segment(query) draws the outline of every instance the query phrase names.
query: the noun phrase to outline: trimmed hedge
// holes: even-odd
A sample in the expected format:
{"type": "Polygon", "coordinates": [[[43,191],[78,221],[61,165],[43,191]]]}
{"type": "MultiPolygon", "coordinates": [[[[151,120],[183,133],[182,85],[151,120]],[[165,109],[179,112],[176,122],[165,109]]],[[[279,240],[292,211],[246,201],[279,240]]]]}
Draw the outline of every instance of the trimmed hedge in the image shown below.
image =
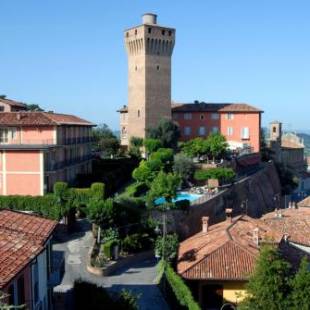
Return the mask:
{"type": "Polygon", "coordinates": [[[0,196],[0,209],[6,208],[7,209],[19,211],[32,211],[44,217],[49,218],[55,220],[59,220],[61,216],[61,209],[59,204],[56,198],[53,194],[49,194],[44,196],[20,196],[16,195],[12,196],[0,196]]]}
{"type": "Polygon", "coordinates": [[[198,304],[194,299],[190,290],[179,275],[174,271],[170,264],[167,263],[161,260],[159,268],[163,273],[163,280],[168,282],[167,283],[171,289],[175,297],[175,298],[179,304],[179,308],[182,308],[192,310],[201,310],[200,306],[198,304]]]}
{"type": "Polygon", "coordinates": [[[6,208],[7,209],[19,211],[32,211],[44,217],[55,220],[59,220],[64,215],[68,214],[70,210],[87,204],[90,199],[102,200],[104,196],[104,191],[105,187],[103,183],[93,183],[90,188],[83,189],[69,188],[67,183],[63,182],[56,182],[54,186],[54,193],[43,196],[22,196],[18,195],[8,196],[0,196],[0,209],[6,208]]]}

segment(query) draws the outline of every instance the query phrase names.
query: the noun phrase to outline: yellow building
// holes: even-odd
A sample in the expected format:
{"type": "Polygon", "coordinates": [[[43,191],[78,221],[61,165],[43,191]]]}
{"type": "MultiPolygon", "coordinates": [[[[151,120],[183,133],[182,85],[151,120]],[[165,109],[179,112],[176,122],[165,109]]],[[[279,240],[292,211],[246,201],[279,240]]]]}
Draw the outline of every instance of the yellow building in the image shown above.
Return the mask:
{"type": "Polygon", "coordinates": [[[270,213],[259,219],[255,219],[242,215],[233,218],[229,215],[233,212],[229,209],[226,221],[209,226],[209,217],[202,217],[202,230],[198,233],[180,243],[177,266],[177,272],[187,283],[191,289],[194,297],[200,304],[202,309],[209,310],[220,309],[223,304],[228,303],[237,306],[246,294],[246,283],[254,269],[261,245],[268,240],[279,246],[284,257],[293,265],[299,262],[299,258],[310,252],[310,208],[299,208],[297,209],[287,209],[270,213]]]}

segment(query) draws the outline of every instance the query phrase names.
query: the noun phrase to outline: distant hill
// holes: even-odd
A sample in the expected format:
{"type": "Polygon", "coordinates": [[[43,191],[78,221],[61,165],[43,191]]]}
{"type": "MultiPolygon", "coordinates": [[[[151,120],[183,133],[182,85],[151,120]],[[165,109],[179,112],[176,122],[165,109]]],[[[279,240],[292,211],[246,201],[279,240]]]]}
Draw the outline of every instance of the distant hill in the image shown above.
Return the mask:
{"type": "Polygon", "coordinates": [[[302,133],[298,133],[297,135],[304,140],[305,148],[305,154],[308,156],[310,156],[310,134],[302,133]]]}

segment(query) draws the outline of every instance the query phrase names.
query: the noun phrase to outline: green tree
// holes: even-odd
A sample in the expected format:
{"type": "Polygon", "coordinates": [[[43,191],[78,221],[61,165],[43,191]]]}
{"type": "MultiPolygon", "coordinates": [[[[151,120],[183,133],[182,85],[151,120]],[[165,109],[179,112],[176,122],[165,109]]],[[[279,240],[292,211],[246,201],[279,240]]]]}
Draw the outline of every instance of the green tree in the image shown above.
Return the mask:
{"type": "Polygon", "coordinates": [[[173,172],[181,177],[183,182],[186,183],[192,178],[195,170],[195,167],[192,159],[181,153],[174,155],[174,157],[173,172]]]}
{"type": "Polygon", "coordinates": [[[194,179],[198,181],[206,181],[210,179],[218,179],[221,184],[228,183],[232,182],[235,178],[236,174],[232,168],[222,168],[218,167],[220,168],[212,168],[205,170],[196,170],[194,175],[194,179]]]}
{"type": "Polygon", "coordinates": [[[154,169],[153,171],[152,169],[147,161],[143,160],[142,160],[137,168],[135,168],[132,174],[132,176],[135,180],[136,181],[140,183],[144,183],[148,185],[151,183],[155,176],[154,173],[156,170],[154,169]]]}
{"type": "Polygon", "coordinates": [[[180,132],[179,127],[176,123],[170,120],[166,119],[161,119],[163,120],[160,120],[157,126],[148,130],[148,138],[151,138],[160,140],[163,147],[166,148],[171,148],[174,150],[178,149],[177,148],[178,140],[180,136],[180,132]]]}
{"type": "Polygon", "coordinates": [[[288,279],[289,273],[289,265],[280,255],[276,248],[269,246],[263,246],[254,271],[246,287],[247,291],[246,297],[240,305],[238,309],[245,310],[280,310],[289,309],[289,299],[288,301],[289,287],[288,279]]]}
{"type": "Polygon", "coordinates": [[[139,137],[135,137],[133,135],[130,139],[129,145],[129,149],[128,152],[131,157],[136,158],[141,158],[141,149],[143,145],[143,139],[139,137]]]}
{"type": "Polygon", "coordinates": [[[155,251],[157,255],[168,261],[172,261],[176,258],[177,254],[178,248],[179,243],[177,234],[173,233],[175,234],[169,234],[165,236],[165,238],[162,236],[158,236],[155,243],[155,251]],[[165,257],[162,256],[164,255],[165,257]]]}
{"type": "Polygon", "coordinates": [[[150,164],[152,161],[156,161],[161,163],[161,168],[165,170],[165,171],[170,173],[174,158],[173,151],[173,150],[169,148],[160,148],[150,156],[149,160],[150,164]]]}
{"type": "Polygon", "coordinates": [[[28,111],[37,112],[41,112],[45,110],[43,109],[37,104],[26,104],[26,110],[28,111]]]}
{"type": "Polygon", "coordinates": [[[6,99],[6,95],[2,95],[4,94],[0,95],[0,99],[6,99]]]}
{"type": "Polygon", "coordinates": [[[87,207],[86,211],[88,219],[93,223],[94,223],[100,226],[105,226],[114,224],[117,213],[114,202],[112,198],[110,198],[106,200],[90,200],[87,207]]]}
{"type": "Polygon", "coordinates": [[[167,203],[171,204],[173,199],[176,198],[177,194],[177,190],[180,185],[181,181],[181,180],[180,176],[172,173],[166,173],[162,171],[161,170],[153,181],[151,185],[151,188],[149,193],[150,197],[156,198],[160,197],[164,197],[167,203]]]}
{"type": "Polygon", "coordinates": [[[228,143],[226,142],[226,138],[222,135],[218,133],[214,134],[210,134],[207,139],[209,146],[209,153],[213,160],[221,158],[226,154],[228,147],[228,143]]]}
{"type": "Polygon", "coordinates": [[[208,140],[200,137],[193,139],[186,142],[182,144],[182,150],[187,156],[192,157],[198,157],[200,160],[200,157],[204,155],[208,155],[210,151],[208,140]]]}
{"type": "Polygon", "coordinates": [[[143,143],[145,147],[147,154],[149,155],[155,152],[159,149],[163,147],[163,146],[160,140],[158,139],[149,138],[145,139],[143,143]]]}
{"type": "Polygon", "coordinates": [[[115,136],[110,128],[105,124],[103,124],[99,126],[92,130],[92,132],[94,139],[94,147],[95,151],[100,152],[101,152],[103,156],[107,156],[110,157],[111,155],[114,156],[118,154],[120,150],[120,144],[119,139],[115,136]]]}
{"type": "Polygon", "coordinates": [[[292,309],[306,310],[310,310],[310,277],[309,262],[308,260],[305,256],[301,261],[298,272],[297,272],[292,280],[291,285],[292,290],[291,297],[292,305],[292,309]]]}

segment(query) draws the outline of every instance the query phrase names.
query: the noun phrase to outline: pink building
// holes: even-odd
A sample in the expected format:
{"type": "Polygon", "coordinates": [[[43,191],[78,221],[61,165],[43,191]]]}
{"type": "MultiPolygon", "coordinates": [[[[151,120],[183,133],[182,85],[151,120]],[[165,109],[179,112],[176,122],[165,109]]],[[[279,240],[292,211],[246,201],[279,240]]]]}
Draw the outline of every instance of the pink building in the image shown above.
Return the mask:
{"type": "Polygon", "coordinates": [[[186,141],[198,137],[207,137],[210,133],[214,133],[218,132],[225,136],[228,143],[231,149],[237,149],[250,148],[252,152],[259,152],[260,148],[261,114],[264,112],[247,104],[214,103],[194,102],[196,103],[184,104],[172,104],[172,118],[179,124],[181,132],[181,140],[186,141]]]}
{"type": "Polygon", "coordinates": [[[24,103],[12,100],[5,98],[0,98],[0,112],[11,112],[22,111],[26,110],[26,106],[24,103]]]}
{"type": "Polygon", "coordinates": [[[51,244],[52,234],[56,226],[56,222],[20,212],[5,210],[0,210],[0,290],[7,295],[5,302],[11,305],[25,305],[28,310],[37,309],[47,310],[52,309],[52,288],[50,285],[50,281],[52,269],[51,262],[51,254],[52,248],[51,244]]]}
{"type": "Polygon", "coordinates": [[[44,112],[4,112],[0,114],[0,195],[43,195],[47,192],[52,190],[53,184],[57,181],[73,182],[79,173],[91,173],[91,127],[95,125],[74,115],[68,115],[44,112]]]}

